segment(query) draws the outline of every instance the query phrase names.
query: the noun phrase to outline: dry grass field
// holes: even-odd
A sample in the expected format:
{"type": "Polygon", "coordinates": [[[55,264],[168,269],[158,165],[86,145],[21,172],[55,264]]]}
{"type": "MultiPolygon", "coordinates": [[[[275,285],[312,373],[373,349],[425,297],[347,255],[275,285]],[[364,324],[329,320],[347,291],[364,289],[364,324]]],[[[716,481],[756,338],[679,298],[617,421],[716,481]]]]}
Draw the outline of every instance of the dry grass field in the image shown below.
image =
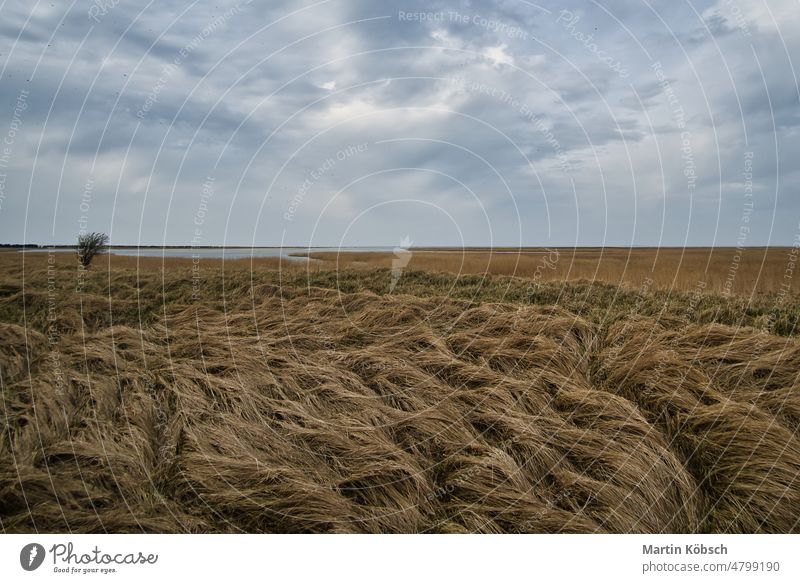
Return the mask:
{"type": "MultiPolygon", "coordinates": [[[[477,250],[412,249],[408,269],[465,274],[482,274],[505,275],[535,279],[539,281],[598,281],[637,289],[650,279],[650,286],[656,289],[689,292],[699,287],[705,291],[727,295],[778,291],[791,280],[800,252],[797,248],[756,248],[742,249],[722,248],[545,248],[477,250]]],[[[395,257],[394,253],[342,252],[330,251],[305,254],[315,259],[337,264],[340,268],[356,266],[390,267],[395,257]]]]}
{"type": "Polygon", "coordinates": [[[624,258],[628,250],[602,261],[561,251],[555,267],[536,277],[536,255],[512,278],[505,256],[481,271],[482,257],[469,257],[469,269],[456,269],[450,258],[417,251],[390,294],[391,257],[350,257],[341,265],[326,259],[308,264],[274,260],[201,261],[102,256],[80,277],[71,253],[31,254],[0,253],[0,528],[11,532],[800,532],[800,340],[796,336],[800,303],[797,292],[781,288],[788,250],[745,252],[729,295],[725,295],[726,251],[707,269],[683,270],[706,264],[709,251],[690,251],[673,286],[674,252],[660,252],[657,272],[624,258]]]}

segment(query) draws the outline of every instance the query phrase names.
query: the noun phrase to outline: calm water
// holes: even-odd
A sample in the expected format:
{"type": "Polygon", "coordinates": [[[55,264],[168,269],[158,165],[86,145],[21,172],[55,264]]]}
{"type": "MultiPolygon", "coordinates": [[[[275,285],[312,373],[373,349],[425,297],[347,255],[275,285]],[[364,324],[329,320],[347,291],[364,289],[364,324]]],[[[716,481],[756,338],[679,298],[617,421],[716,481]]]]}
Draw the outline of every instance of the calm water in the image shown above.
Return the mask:
{"type": "MultiPolygon", "coordinates": [[[[179,258],[213,258],[236,259],[280,257],[290,260],[307,261],[306,257],[290,257],[291,253],[330,252],[387,252],[392,253],[395,248],[391,246],[367,246],[363,247],[282,247],[227,248],[219,247],[186,247],[164,248],[159,247],[137,248],[111,248],[110,252],[117,255],[148,257],[179,258]]],[[[457,254],[470,253],[515,254],[530,254],[537,255],[550,254],[547,250],[522,248],[518,250],[498,249],[466,249],[462,250],[449,248],[437,249],[419,249],[419,252],[429,252],[457,254]]],[[[38,253],[52,251],[44,247],[36,249],[26,249],[22,252],[38,253]]],[[[62,252],[75,253],[74,248],[55,248],[52,252],[62,252]]]]}
{"type": "MultiPolygon", "coordinates": [[[[206,248],[202,247],[190,248],[165,248],[151,247],[149,248],[114,248],[109,251],[117,255],[148,257],[220,258],[233,259],[271,257],[281,257],[294,260],[305,261],[305,257],[289,257],[293,253],[306,253],[320,251],[337,252],[335,251],[346,252],[353,251],[370,252],[391,251],[393,247],[288,247],[281,248],[269,247],[241,248],[206,248]]],[[[51,249],[43,248],[37,249],[27,249],[23,252],[47,252],[51,249]]],[[[58,248],[51,251],[58,252],[76,252],[71,248],[58,248]]]]}

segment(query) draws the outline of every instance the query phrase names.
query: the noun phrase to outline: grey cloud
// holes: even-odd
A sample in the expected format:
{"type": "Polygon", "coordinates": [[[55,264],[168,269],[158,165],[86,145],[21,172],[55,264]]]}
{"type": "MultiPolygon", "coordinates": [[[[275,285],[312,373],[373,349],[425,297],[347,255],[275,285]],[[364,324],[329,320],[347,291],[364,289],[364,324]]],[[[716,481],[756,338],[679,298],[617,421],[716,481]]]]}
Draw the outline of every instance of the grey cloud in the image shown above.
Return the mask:
{"type": "Polygon", "coordinates": [[[800,172],[794,168],[798,152],[799,97],[791,62],[800,63],[800,46],[787,27],[785,49],[773,25],[752,16],[751,37],[744,37],[721,0],[665,8],[632,0],[614,3],[607,13],[591,1],[543,2],[544,11],[520,1],[335,0],[317,5],[254,0],[250,3],[224,2],[117,4],[96,22],[87,17],[88,3],[40,5],[22,29],[33,5],[9,2],[0,9],[0,61],[7,65],[0,81],[0,140],[14,121],[14,104],[22,88],[30,92],[8,165],[0,225],[5,241],[21,241],[25,227],[29,241],[73,240],[80,196],[88,178],[95,180],[96,192],[89,218],[91,228],[113,232],[115,243],[148,243],[188,244],[203,181],[213,173],[216,193],[203,229],[204,242],[238,244],[308,243],[315,225],[314,244],[393,244],[408,233],[418,244],[458,244],[459,228],[467,244],[515,244],[521,220],[524,244],[683,244],[734,244],[741,212],[738,185],[744,151],[753,150],[758,180],[758,212],[751,243],[791,243],[798,226],[800,172]],[[353,144],[369,144],[366,151],[338,161],[312,184],[291,221],[284,214],[298,190],[319,165],[353,144]],[[688,130],[698,175],[693,193],[688,188],[680,136],[688,130]],[[468,21],[400,21],[399,12],[457,12],[468,21]],[[562,8],[580,17],[573,30],[556,21],[562,8]],[[602,60],[619,61],[629,75],[621,76],[602,60]],[[660,62],[665,82],[658,81],[652,61],[660,62]],[[474,84],[473,89],[456,88],[453,78],[474,84]],[[679,127],[675,107],[682,106],[684,127],[679,127]],[[764,68],[762,81],[750,43],[764,68]],[[710,241],[720,215],[719,239],[710,241]],[[492,166],[488,167],[465,150],[472,150],[492,166]],[[386,141],[421,137],[430,141],[386,141]],[[520,31],[509,36],[505,24],[520,31]]]}

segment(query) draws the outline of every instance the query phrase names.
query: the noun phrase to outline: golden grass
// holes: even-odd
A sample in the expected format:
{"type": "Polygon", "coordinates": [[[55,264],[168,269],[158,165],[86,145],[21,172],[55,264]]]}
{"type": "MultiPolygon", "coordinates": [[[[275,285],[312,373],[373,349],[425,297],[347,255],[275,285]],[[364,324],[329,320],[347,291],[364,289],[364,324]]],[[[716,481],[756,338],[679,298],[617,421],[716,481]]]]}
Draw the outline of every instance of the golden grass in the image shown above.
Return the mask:
{"type": "MultiPolygon", "coordinates": [[[[292,261],[278,258],[264,257],[232,259],[210,258],[201,258],[195,263],[191,257],[140,257],[111,253],[98,254],[92,265],[93,272],[127,270],[148,272],[190,268],[195,264],[201,269],[217,269],[227,266],[236,269],[256,268],[261,269],[280,269],[289,270],[313,268],[317,266],[317,262],[292,261]]],[[[59,271],[78,270],[75,253],[68,251],[40,251],[21,253],[17,251],[0,251],[0,273],[21,275],[25,266],[30,271],[46,269],[49,259],[59,271]]]]}
{"type": "MultiPolygon", "coordinates": [[[[796,249],[792,260],[792,248],[752,248],[741,251],[734,248],[693,248],[679,249],[609,248],[605,249],[561,248],[552,250],[538,249],[496,251],[474,250],[436,250],[412,249],[412,256],[407,268],[461,274],[489,274],[533,278],[540,282],[590,280],[638,289],[647,280],[653,289],[690,291],[699,287],[708,292],[744,295],[763,292],[776,292],[792,280],[785,277],[790,264],[798,260],[796,249]]],[[[390,267],[395,256],[391,253],[342,252],[311,252],[310,257],[332,263],[337,263],[340,269],[356,264],[374,267],[390,267]]]]}
{"type": "Polygon", "coordinates": [[[18,257],[0,253],[0,528],[10,532],[800,532],[800,339],[794,338],[798,298],[766,294],[756,304],[742,298],[628,291],[594,282],[563,285],[497,276],[447,276],[418,271],[405,272],[393,294],[388,294],[389,269],[329,270],[269,262],[203,262],[199,276],[189,262],[101,256],[77,293],[74,258],[64,253],[48,271],[47,253],[21,264],[18,257]],[[777,321],[784,336],[770,334],[777,321]]]}

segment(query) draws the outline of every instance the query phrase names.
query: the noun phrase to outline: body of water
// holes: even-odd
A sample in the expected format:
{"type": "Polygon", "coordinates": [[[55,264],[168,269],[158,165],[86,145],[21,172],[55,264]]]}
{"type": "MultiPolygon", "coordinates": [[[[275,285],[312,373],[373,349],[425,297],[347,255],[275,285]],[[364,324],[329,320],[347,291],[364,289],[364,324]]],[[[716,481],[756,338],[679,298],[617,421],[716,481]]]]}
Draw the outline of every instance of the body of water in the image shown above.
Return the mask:
{"type": "MultiPolygon", "coordinates": [[[[221,247],[172,247],[168,248],[152,247],[110,248],[108,252],[119,255],[146,257],[185,258],[214,258],[237,259],[272,257],[281,257],[294,260],[305,261],[306,257],[291,257],[292,253],[331,252],[391,252],[394,247],[282,247],[227,248],[221,247]]],[[[75,248],[59,248],[51,249],[44,247],[39,249],[32,248],[21,250],[21,252],[32,253],[49,252],[47,251],[75,253],[75,248]]]]}

